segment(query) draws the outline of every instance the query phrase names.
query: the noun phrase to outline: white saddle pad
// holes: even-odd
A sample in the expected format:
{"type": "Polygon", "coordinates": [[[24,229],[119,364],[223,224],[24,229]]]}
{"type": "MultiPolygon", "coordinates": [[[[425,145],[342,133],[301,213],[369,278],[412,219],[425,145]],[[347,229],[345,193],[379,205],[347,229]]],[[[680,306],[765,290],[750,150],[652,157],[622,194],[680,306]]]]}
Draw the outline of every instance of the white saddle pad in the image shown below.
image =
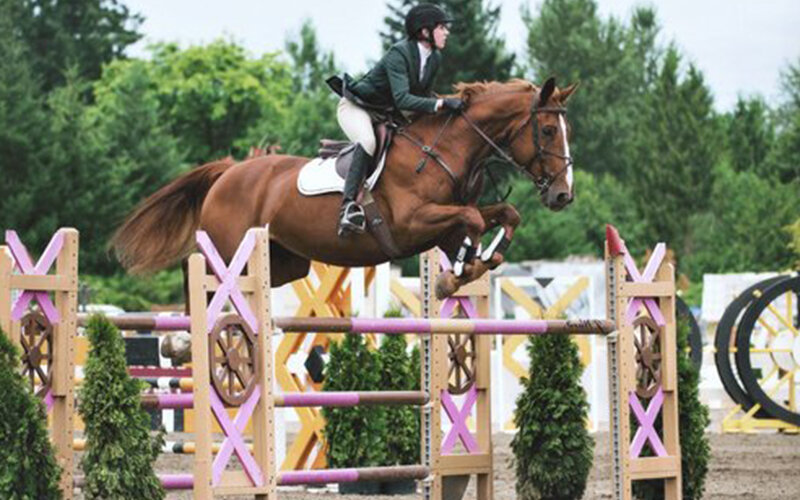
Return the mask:
{"type": "MultiPolygon", "coordinates": [[[[337,192],[343,192],[344,188],[344,180],[337,173],[335,169],[336,156],[327,159],[315,158],[303,166],[298,176],[297,185],[298,191],[305,196],[313,196],[337,192]]],[[[385,153],[375,170],[368,178],[366,182],[368,191],[372,190],[382,172],[385,162],[385,153]]]]}

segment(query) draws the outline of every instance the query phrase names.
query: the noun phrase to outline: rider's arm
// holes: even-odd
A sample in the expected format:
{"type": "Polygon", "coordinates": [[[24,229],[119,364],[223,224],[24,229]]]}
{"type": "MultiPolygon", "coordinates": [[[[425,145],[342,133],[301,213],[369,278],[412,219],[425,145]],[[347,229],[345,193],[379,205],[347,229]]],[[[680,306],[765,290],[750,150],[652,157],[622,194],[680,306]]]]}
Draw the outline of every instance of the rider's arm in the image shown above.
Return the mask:
{"type": "Polygon", "coordinates": [[[395,106],[400,110],[429,113],[435,113],[441,106],[437,99],[433,98],[416,96],[410,93],[407,67],[405,58],[397,48],[391,48],[385,59],[387,73],[395,106]]]}

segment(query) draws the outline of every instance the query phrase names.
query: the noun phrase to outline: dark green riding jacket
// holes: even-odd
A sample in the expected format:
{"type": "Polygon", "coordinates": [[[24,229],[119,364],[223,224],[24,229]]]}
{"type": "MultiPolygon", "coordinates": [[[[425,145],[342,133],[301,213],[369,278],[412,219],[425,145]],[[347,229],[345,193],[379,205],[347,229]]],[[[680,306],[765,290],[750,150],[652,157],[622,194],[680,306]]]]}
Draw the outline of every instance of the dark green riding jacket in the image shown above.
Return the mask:
{"type": "Polygon", "coordinates": [[[402,111],[434,113],[437,99],[430,95],[440,63],[440,53],[434,50],[427,60],[422,77],[419,76],[420,56],[417,41],[404,40],[393,45],[380,61],[362,78],[349,84],[348,89],[367,103],[378,106],[393,106],[402,111]]]}

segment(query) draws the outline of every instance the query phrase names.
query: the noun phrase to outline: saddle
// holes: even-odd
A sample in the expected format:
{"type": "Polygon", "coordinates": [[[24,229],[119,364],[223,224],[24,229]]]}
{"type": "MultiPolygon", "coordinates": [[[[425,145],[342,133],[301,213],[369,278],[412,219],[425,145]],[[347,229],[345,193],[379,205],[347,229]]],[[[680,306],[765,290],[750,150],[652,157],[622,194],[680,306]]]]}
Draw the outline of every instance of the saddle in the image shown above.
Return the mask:
{"type": "MultiPolygon", "coordinates": [[[[352,154],[355,149],[356,144],[348,141],[342,141],[327,139],[321,139],[318,154],[319,158],[325,160],[336,157],[335,170],[339,177],[345,179],[349,170],[352,160],[352,154]]],[[[374,123],[373,128],[376,139],[376,153],[373,157],[373,161],[367,173],[368,178],[375,172],[377,165],[382,165],[392,139],[394,134],[394,125],[392,121],[374,123]]]]}

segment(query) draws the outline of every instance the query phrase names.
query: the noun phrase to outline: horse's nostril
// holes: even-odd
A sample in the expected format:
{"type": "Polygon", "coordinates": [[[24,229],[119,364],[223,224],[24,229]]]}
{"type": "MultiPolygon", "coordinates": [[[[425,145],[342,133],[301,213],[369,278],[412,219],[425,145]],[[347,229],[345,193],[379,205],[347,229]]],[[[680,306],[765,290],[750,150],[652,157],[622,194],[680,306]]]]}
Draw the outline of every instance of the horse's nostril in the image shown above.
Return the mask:
{"type": "Polygon", "coordinates": [[[562,192],[557,195],[557,203],[562,206],[566,205],[567,204],[571,201],[571,199],[568,193],[562,192]]]}

